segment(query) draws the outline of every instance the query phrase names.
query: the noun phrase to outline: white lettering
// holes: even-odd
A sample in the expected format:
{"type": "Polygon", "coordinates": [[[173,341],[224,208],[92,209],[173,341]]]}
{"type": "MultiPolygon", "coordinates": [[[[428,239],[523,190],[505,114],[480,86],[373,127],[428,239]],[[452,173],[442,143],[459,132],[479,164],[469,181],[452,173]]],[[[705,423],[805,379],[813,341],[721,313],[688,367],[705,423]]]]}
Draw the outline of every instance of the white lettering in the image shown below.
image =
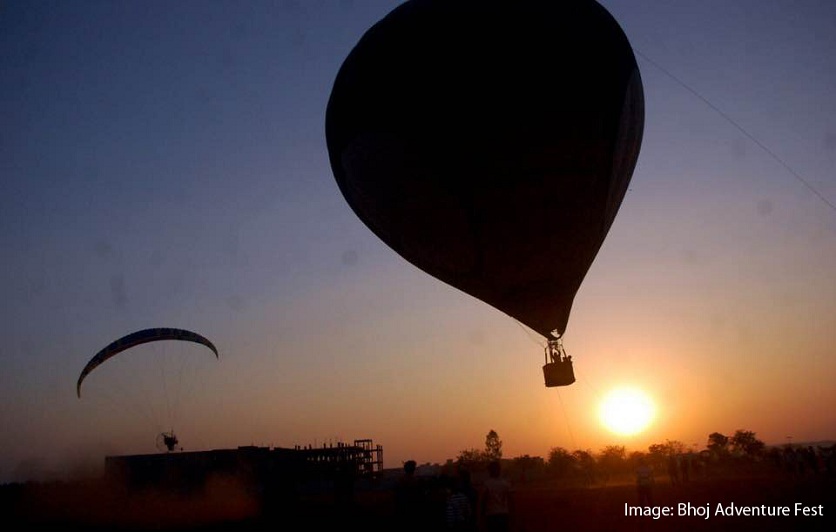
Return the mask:
{"type": "Polygon", "coordinates": [[[673,507],[661,506],[631,506],[625,503],[624,508],[624,516],[632,516],[651,517],[657,520],[664,516],[668,516],[672,515],[673,507]]]}
{"type": "Polygon", "coordinates": [[[704,519],[708,519],[710,514],[710,507],[709,503],[704,506],[694,506],[690,502],[686,503],[679,503],[677,509],[678,507],[678,516],[692,516],[703,517],[704,519]]]}

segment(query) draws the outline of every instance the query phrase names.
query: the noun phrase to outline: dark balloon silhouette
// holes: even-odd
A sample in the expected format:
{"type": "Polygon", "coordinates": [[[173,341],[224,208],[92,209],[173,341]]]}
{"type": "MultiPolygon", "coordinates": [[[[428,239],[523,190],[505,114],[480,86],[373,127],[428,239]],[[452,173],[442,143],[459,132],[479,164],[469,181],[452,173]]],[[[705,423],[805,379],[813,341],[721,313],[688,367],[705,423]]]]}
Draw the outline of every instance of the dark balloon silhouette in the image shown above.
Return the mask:
{"type": "Polygon", "coordinates": [[[86,364],[77,381],[77,394],[80,399],[81,385],[86,376],[105,361],[122,352],[139,345],[151,342],[173,340],[194,342],[206,346],[219,358],[218,351],[211,341],[199,334],[188,330],[172,328],[152,328],[138,331],[127,335],[111,343],[101,350],[86,364]]]}
{"type": "Polygon", "coordinates": [[[346,58],[335,80],[326,113],[326,136],[331,166],[341,192],[360,219],[397,253],[425,272],[501,310],[551,340],[564,334],[573,300],[610,227],[624,197],[638,157],[643,132],[644,106],[642,83],[632,48],[616,20],[599,4],[590,0],[567,1],[414,0],[404,3],[368,30],[346,58]]]}

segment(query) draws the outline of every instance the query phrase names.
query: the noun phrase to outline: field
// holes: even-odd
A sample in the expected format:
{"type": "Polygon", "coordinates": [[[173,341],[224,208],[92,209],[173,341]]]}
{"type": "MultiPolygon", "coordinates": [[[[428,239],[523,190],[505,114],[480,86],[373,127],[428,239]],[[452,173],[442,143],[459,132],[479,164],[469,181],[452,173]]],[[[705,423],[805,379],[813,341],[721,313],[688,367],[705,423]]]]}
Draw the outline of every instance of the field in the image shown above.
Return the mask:
{"type": "MultiPolygon", "coordinates": [[[[836,506],[836,479],[819,475],[802,476],[739,474],[696,479],[676,486],[661,478],[653,487],[653,498],[651,507],[639,507],[635,486],[626,478],[594,486],[564,485],[549,479],[515,483],[515,506],[512,529],[521,532],[540,532],[560,530],[607,531],[676,530],[755,530],[759,531],[810,530],[834,530],[836,506]],[[758,516],[751,513],[766,512],[766,507],[786,507],[787,516],[758,516]],[[720,515],[718,505],[723,513],[746,512],[750,515],[720,515]],[[628,516],[626,506],[633,508],[628,516]],[[665,510],[671,515],[658,515],[665,510]]],[[[2,485],[2,510],[7,519],[29,530],[169,530],[216,531],[352,529],[397,531],[406,528],[395,515],[392,490],[381,486],[356,491],[349,500],[337,500],[329,493],[311,494],[260,504],[263,494],[252,493],[229,479],[218,479],[196,496],[188,496],[147,492],[129,493],[100,482],[2,485]]],[[[443,529],[443,492],[430,497],[426,518],[428,530],[443,529]]]]}

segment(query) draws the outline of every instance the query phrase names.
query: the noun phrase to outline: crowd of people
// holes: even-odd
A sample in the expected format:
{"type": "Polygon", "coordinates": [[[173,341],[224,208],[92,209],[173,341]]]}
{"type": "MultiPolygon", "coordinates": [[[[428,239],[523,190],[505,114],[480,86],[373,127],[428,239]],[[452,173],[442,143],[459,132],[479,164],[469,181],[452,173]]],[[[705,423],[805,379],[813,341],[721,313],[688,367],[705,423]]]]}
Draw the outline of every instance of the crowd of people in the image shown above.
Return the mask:
{"type": "Polygon", "coordinates": [[[475,487],[469,471],[461,468],[455,476],[446,475],[430,478],[416,477],[416,462],[411,460],[404,463],[403,474],[395,489],[395,506],[399,529],[407,531],[436,530],[503,532],[510,530],[513,502],[513,491],[510,483],[502,477],[500,461],[493,461],[488,466],[488,477],[481,484],[480,490],[475,487]]]}

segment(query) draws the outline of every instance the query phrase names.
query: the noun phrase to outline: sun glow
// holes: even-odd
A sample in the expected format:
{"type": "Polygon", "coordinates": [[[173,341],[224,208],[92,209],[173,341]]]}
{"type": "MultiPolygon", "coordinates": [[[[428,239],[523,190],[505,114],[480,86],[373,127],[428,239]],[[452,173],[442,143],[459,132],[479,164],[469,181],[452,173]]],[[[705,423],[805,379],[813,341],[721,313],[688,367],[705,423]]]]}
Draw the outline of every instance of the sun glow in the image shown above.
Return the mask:
{"type": "Polygon", "coordinates": [[[610,431],[620,435],[627,436],[634,435],[641,432],[649,426],[653,420],[655,410],[652,400],[644,393],[634,388],[620,388],[611,391],[605,396],[600,406],[599,414],[602,424],[610,431]]]}

